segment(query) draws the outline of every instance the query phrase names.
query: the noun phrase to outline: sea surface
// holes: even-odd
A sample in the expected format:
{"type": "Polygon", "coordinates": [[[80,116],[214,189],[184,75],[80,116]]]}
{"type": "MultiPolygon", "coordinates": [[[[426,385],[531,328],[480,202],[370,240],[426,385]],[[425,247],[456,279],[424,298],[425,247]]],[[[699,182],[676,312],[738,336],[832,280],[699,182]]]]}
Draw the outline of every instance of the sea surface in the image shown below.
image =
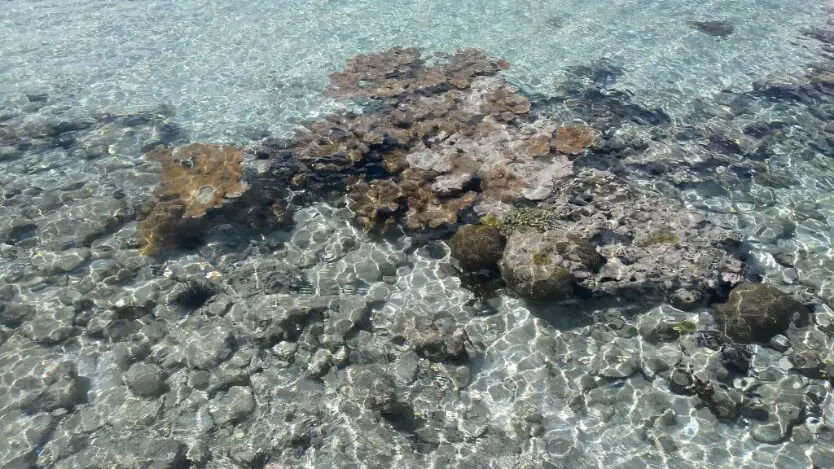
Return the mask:
{"type": "Polygon", "coordinates": [[[375,0],[171,1],[12,0],[0,2],[0,468],[196,467],[681,468],[834,467],[834,391],[830,375],[818,370],[834,369],[834,6],[823,0],[472,0],[375,0]],[[325,94],[328,78],[353,56],[410,46],[431,53],[476,47],[511,64],[500,76],[530,100],[534,115],[595,127],[602,141],[577,160],[616,173],[637,188],[681,202],[683,207],[737,233],[747,252],[745,280],[772,284],[809,308],[811,325],[783,333],[784,343],[752,344],[748,370],[714,371],[708,348],[694,354],[691,362],[720,375],[721,385],[746,399],[732,418],[720,418],[705,399],[670,389],[671,375],[687,346],[684,332],[657,342],[657,325],[691,323],[704,332],[716,328],[709,304],[689,311],[617,297],[531,304],[505,288],[485,294],[460,276],[443,236],[419,236],[402,229],[382,236],[364,231],[344,202],[298,190],[292,224],[258,235],[223,219],[189,245],[152,257],[141,251],[139,223],[160,182],[160,165],[142,156],[157,145],[232,144],[254,150],[264,139],[289,138],[306,122],[358,108],[325,94]],[[279,316],[286,331],[280,341],[263,343],[255,330],[279,316]],[[712,21],[732,27],[719,36],[692,23],[712,21]],[[437,356],[413,345],[434,340],[446,347],[437,356]],[[464,356],[449,351],[462,330],[468,338],[464,356]]]}

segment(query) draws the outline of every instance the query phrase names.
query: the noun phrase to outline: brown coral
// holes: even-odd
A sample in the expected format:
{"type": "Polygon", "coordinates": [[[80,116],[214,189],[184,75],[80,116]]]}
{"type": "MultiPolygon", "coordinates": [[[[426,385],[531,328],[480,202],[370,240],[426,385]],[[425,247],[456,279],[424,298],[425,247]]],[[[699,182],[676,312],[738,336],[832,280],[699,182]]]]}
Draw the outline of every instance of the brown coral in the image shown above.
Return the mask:
{"type": "Polygon", "coordinates": [[[401,185],[387,179],[370,181],[354,180],[348,187],[348,204],[362,226],[368,231],[378,228],[385,232],[396,220],[398,216],[402,215],[406,226],[411,229],[436,228],[442,225],[457,224],[459,212],[472,206],[478,195],[472,191],[455,198],[440,199],[429,186],[418,179],[404,179],[401,185]]]}
{"type": "Polygon", "coordinates": [[[435,67],[428,67],[419,50],[412,48],[395,48],[390,50],[371,54],[360,54],[350,59],[343,70],[331,74],[327,92],[337,99],[366,98],[389,98],[408,93],[454,88],[462,89],[468,87],[475,76],[492,74],[509,66],[506,61],[490,61],[482,51],[477,49],[462,49],[451,55],[443,54],[435,54],[435,59],[446,60],[445,64],[435,67]]]}
{"type": "Polygon", "coordinates": [[[488,94],[481,110],[485,113],[494,115],[499,121],[511,121],[518,115],[526,114],[530,111],[531,107],[529,100],[524,96],[518,94],[516,90],[508,86],[504,86],[488,94]]]}
{"type": "Polygon", "coordinates": [[[408,199],[408,210],[405,216],[405,223],[408,228],[416,230],[426,228],[436,228],[443,225],[453,225],[457,223],[460,212],[472,206],[477,198],[477,194],[470,191],[459,197],[443,200],[438,197],[428,186],[423,186],[412,192],[408,199]]]}
{"type": "Polygon", "coordinates": [[[180,147],[159,147],[147,153],[144,158],[162,163],[161,182],[154,192],[157,200],[147,215],[139,224],[139,230],[143,246],[143,252],[149,254],[155,253],[163,246],[170,245],[187,220],[203,217],[208,210],[221,207],[229,199],[240,197],[249,187],[241,178],[244,154],[242,148],[207,144],[191,144],[180,147]]]}
{"type": "Polygon", "coordinates": [[[521,199],[542,200],[549,196],[557,180],[571,174],[573,168],[568,158],[554,148],[553,137],[558,125],[546,120],[530,123],[530,101],[495,74],[508,66],[507,62],[490,60],[479,49],[461,49],[452,54],[434,54],[430,61],[423,59],[418,49],[398,49],[358,56],[348,61],[344,69],[330,75],[329,93],[338,98],[372,98],[378,100],[367,112],[336,115],[307,125],[290,140],[277,144],[269,151],[293,180],[306,181],[308,190],[316,190],[316,185],[345,182],[347,176],[354,177],[348,188],[349,205],[365,229],[388,227],[398,219],[410,230],[457,224],[460,213],[484,198],[508,202],[521,199]]]}
{"type": "Polygon", "coordinates": [[[249,187],[241,179],[244,154],[242,148],[229,146],[221,146],[206,144],[193,144],[175,148],[160,147],[146,154],[147,159],[162,162],[161,185],[154,191],[160,199],[168,201],[175,199],[186,208],[183,216],[191,218],[199,217],[205,214],[208,209],[221,207],[226,198],[237,198],[249,187]]]}
{"type": "Polygon", "coordinates": [[[587,127],[580,125],[572,125],[558,128],[551,145],[557,150],[563,153],[571,155],[577,155],[583,153],[585,149],[594,143],[595,136],[592,130],[587,127]]]}
{"type": "MultiPolygon", "coordinates": [[[[444,73],[448,76],[456,80],[466,79],[471,85],[471,79],[476,76],[492,75],[498,71],[509,69],[510,63],[503,59],[493,61],[488,58],[483,50],[475,48],[464,48],[458,50],[451,55],[441,53],[435,54],[437,57],[449,59],[443,67],[444,73]]],[[[457,86],[463,88],[466,86],[457,86]]]]}
{"type": "Polygon", "coordinates": [[[308,125],[309,132],[297,136],[293,143],[293,156],[298,159],[307,160],[316,160],[314,169],[326,171],[341,171],[362,160],[370,150],[370,145],[382,139],[373,134],[372,123],[360,118],[352,119],[342,116],[334,116],[323,122],[315,122],[308,125]]]}
{"type": "Polygon", "coordinates": [[[390,180],[376,180],[369,183],[362,180],[357,180],[348,185],[348,195],[349,207],[356,215],[358,220],[367,231],[379,226],[384,232],[394,221],[394,216],[400,208],[400,202],[406,195],[397,184],[390,180]]]}
{"type": "Polygon", "coordinates": [[[496,166],[487,170],[484,175],[481,185],[485,196],[496,201],[507,202],[517,199],[519,195],[525,187],[524,181],[520,180],[514,175],[504,166],[496,166]]]}
{"type": "Polygon", "coordinates": [[[519,148],[521,150],[521,154],[528,157],[538,157],[546,155],[551,151],[550,140],[546,135],[540,135],[542,134],[531,137],[531,138],[520,143],[519,148]]]}

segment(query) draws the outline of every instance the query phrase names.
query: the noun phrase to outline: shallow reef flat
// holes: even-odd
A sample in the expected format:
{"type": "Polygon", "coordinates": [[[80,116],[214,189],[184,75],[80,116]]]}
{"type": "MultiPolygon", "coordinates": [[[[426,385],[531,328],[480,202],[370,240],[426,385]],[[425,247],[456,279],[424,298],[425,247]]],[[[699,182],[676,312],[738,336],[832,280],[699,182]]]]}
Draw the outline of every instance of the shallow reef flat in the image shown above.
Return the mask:
{"type": "MultiPolygon", "coordinates": [[[[501,48],[392,47],[371,41],[362,53],[340,58],[304,87],[319,87],[299,101],[330,102],[326,109],[244,136],[209,119],[193,127],[188,106],[153,105],[137,108],[69,106],[67,93],[0,88],[10,98],[0,112],[0,466],[13,468],[188,467],[550,468],[571,467],[834,467],[834,187],[832,107],[834,100],[834,34],[829,27],[808,27],[794,37],[809,57],[794,74],[766,77],[746,87],[687,96],[687,106],[628,84],[647,69],[595,57],[560,68],[547,91],[518,76],[531,62],[505,60],[501,48]]],[[[684,6],[688,16],[675,22],[678,34],[722,48],[745,47],[752,26],[738,19],[744,8],[731,5],[719,15],[684,6]]],[[[299,22],[314,9],[341,25],[348,2],[326,2],[333,10],[298,1],[285,7],[299,22]]],[[[565,33],[589,20],[564,17],[533,18],[565,33]]],[[[476,15],[521,14],[529,7],[496,3],[476,15]]],[[[52,25],[47,4],[24,13],[52,25]]],[[[764,2],[762,29],[779,6],[764,2]]],[[[139,10],[155,18],[166,1],[139,10]]],[[[184,10],[168,12],[187,29],[184,10]]],[[[164,30],[148,28],[148,36],[167,37],[164,30]]],[[[247,18],[255,1],[235,13],[247,18]]]]}

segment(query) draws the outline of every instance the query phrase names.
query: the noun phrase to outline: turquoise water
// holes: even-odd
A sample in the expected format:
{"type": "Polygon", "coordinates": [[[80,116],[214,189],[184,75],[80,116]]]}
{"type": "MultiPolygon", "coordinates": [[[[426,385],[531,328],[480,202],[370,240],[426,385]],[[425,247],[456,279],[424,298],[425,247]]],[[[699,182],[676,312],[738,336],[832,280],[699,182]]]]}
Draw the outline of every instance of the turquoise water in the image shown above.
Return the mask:
{"type": "Polygon", "coordinates": [[[4,34],[0,67],[4,97],[10,98],[29,89],[50,91],[66,105],[122,110],[165,102],[173,105],[195,139],[244,141],[254,132],[288,130],[295,122],[327,111],[329,103],[320,96],[328,74],[353,55],[400,45],[447,51],[462,47],[479,47],[512,63],[508,76],[515,85],[530,93],[550,93],[559,74],[567,67],[607,58],[627,71],[618,86],[631,91],[647,103],[660,103],[670,111],[680,111],[695,97],[708,97],[726,88],[744,89],[754,80],[797,69],[813,59],[813,45],[797,36],[801,29],[825,22],[824,2],[772,1],[692,2],[650,1],[587,2],[583,1],[481,2],[453,5],[442,2],[304,2],[248,2],[210,7],[191,2],[76,2],[58,5],[34,1],[5,10],[1,18],[4,34]],[[722,42],[686,27],[686,20],[721,19],[736,23],[737,33],[722,42]]]}
{"type": "Polygon", "coordinates": [[[832,46],[806,33],[831,30],[829,6],[822,0],[701,1],[631,0],[597,1],[239,1],[5,1],[0,12],[0,309],[0,467],[488,467],[501,468],[554,467],[834,467],[834,392],[828,371],[834,361],[834,102],[830,77],[808,76],[813,64],[831,73],[832,46]],[[212,218],[205,231],[162,257],[143,256],[141,221],[160,181],[160,165],[141,156],[158,144],[210,143],[243,145],[253,174],[266,162],[252,157],[271,138],[304,134],[303,123],[350,110],[373,111],[326,95],[328,76],[357,56],[398,46],[445,52],[474,47],[512,64],[499,75],[532,102],[531,118],[589,125],[598,142],[572,162],[578,179],[581,167],[609,170],[630,184],[737,233],[745,248],[746,280],[772,284],[806,306],[812,319],[768,342],[750,345],[749,370],[726,367],[724,356],[681,332],[658,342],[655,331],[692,324],[700,331],[716,329],[712,303],[685,310],[621,297],[530,303],[505,288],[485,294],[458,272],[443,233],[365,233],[343,200],[296,188],[288,196],[294,223],[256,233],[229,213],[212,218]],[[675,368],[688,366],[719,384],[716,392],[744,397],[732,418],[719,419],[710,399],[672,390],[675,368]],[[194,279],[211,282],[206,302],[185,308],[182,293],[194,279]],[[687,25],[691,21],[723,21],[734,29],[724,38],[687,25]]]}

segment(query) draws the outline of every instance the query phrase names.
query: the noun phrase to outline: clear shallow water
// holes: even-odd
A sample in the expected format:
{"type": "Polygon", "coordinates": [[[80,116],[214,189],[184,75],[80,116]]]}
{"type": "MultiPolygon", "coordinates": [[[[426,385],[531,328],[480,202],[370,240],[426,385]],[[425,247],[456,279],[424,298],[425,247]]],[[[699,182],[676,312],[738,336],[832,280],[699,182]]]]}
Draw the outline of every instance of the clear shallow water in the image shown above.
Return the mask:
{"type": "MultiPolygon", "coordinates": [[[[776,176],[796,179],[783,185],[721,179],[726,164],[676,193],[683,201],[746,234],[760,275],[815,304],[820,322],[834,315],[820,300],[831,297],[832,253],[831,159],[826,150],[808,151],[809,135],[798,130],[823,128],[824,118],[810,118],[802,107],[761,103],[750,116],[728,119],[699,112],[704,103],[720,110],[731,106],[720,90],[749,91],[754,81],[798,77],[807,63],[821,60],[819,44],[800,35],[805,28],[822,25],[828,19],[823,1],[673,2],[669,1],[543,2],[253,2],[206,6],[203,2],[80,2],[7,2],[0,15],[0,99],[4,123],[31,122],[45,116],[82,119],[104,110],[119,115],[153,109],[130,124],[104,119],[62,146],[28,147],[0,162],[4,199],[2,218],[3,327],[0,331],[0,442],[0,461],[10,467],[137,467],[149,460],[180,467],[326,467],[545,467],[826,467],[831,461],[832,392],[830,380],[805,378],[792,370],[788,355],[757,345],[750,375],[759,380],[759,394],[779,404],[820,397],[793,425],[793,435],[766,444],[749,431],[761,422],[747,417],[720,423],[694,398],[669,392],[668,369],[679,359],[681,342],[653,343],[622,324],[641,329],[658,317],[714,328],[709,312],[624,304],[572,303],[532,307],[506,294],[482,305],[458,279],[442,242],[414,250],[420,243],[406,235],[386,242],[360,232],[347,211],[318,203],[295,214],[296,225],[261,239],[240,238],[234,227],[218,227],[207,245],[160,263],[138,254],[135,206],[148,201],[160,168],[141,160],[143,144],[159,140],[171,121],[182,126],[174,141],[247,142],[339,108],[321,94],[329,74],[354,55],[399,45],[446,51],[473,45],[512,62],[507,79],[529,94],[551,95],[573,66],[593,64],[603,57],[625,71],[610,87],[632,93],[634,102],[664,109],[676,125],[718,128],[741,140],[747,122],[787,120],[798,136],[779,143],[767,161],[776,176]],[[446,334],[461,327],[477,349],[472,363],[426,361],[395,336],[413,317],[426,318],[446,334]],[[256,341],[257,322],[247,316],[272,304],[292,304],[307,301],[312,322],[293,340],[265,348],[256,341]],[[184,279],[210,277],[223,291],[201,310],[187,315],[169,303],[184,279]],[[394,388],[397,400],[412,405],[416,423],[393,425],[369,404],[394,388]],[[323,337],[355,305],[371,319],[334,347],[323,337]],[[724,40],[687,28],[686,20],[730,20],[736,31],[724,40]],[[139,378],[138,363],[165,382],[161,388],[139,378]],[[125,306],[149,307],[150,315],[135,320],[125,306]],[[96,146],[106,144],[105,157],[84,157],[96,146]],[[158,106],[172,104],[172,116],[158,106]],[[801,259],[787,264],[785,253],[801,259]]],[[[623,161],[703,161],[716,150],[664,136],[623,161]]],[[[831,336],[791,336],[796,350],[805,342],[831,353],[831,336]]],[[[670,181],[634,172],[634,182],[663,191],[670,181]]],[[[617,132],[648,136],[654,128],[625,126],[617,132]]]]}
{"type": "Polygon", "coordinates": [[[635,93],[641,100],[677,112],[696,96],[710,96],[725,88],[743,88],[769,74],[794,71],[813,57],[798,31],[825,22],[824,1],[788,0],[710,2],[634,1],[482,1],[451,5],[447,2],[371,1],[249,1],[207,7],[201,2],[146,1],[124,2],[26,2],[0,12],[4,40],[0,50],[0,89],[5,98],[29,90],[46,90],[62,103],[73,107],[125,109],[163,102],[176,106],[179,121],[185,124],[195,140],[245,140],[256,132],[286,130],[294,123],[321,113],[328,106],[320,94],[328,74],[353,55],[403,45],[446,51],[462,47],[479,47],[512,63],[509,79],[526,91],[546,93],[554,88],[554,80],[564,68],[606,58],[627,70],[619,86],[635,93]],[[737,32],[724,41],[698,32],[684,24],[689,20],[729,20],[735,25],[737,32]]]}

